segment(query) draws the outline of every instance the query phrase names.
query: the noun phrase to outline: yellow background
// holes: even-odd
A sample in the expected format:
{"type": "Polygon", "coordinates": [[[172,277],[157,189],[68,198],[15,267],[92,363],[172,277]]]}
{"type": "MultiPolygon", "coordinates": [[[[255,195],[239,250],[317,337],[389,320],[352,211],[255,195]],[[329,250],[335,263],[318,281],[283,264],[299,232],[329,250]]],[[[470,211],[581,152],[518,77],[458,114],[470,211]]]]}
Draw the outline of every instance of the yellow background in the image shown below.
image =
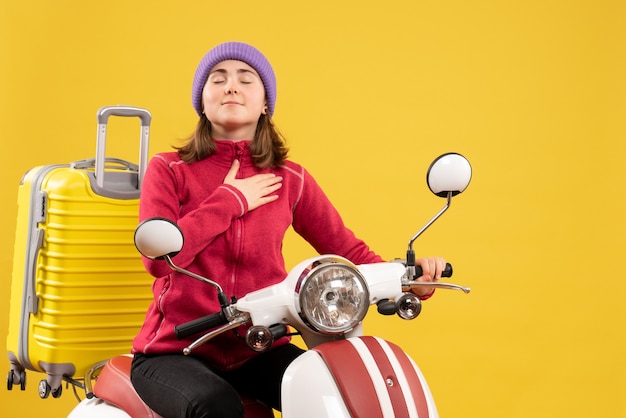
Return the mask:
{"type": "MultiPolygon", "coordinates": [[[[166,150],[193,129],[196,117],[190,103],[190,85],[197,62],[210,47],[225,40],[251,41],[269,57],[278,76],[278,98],[275,120],[289,141],[292,158],[306,166],[323,186],[352,228],[384,257],[403,257],[408,238],[444,204],[427,191],[424,180],[427,166],[441,152],[456,151],[468,156],[475,172],[469,190],[454,201],[451,210],[415,244],[418,255],[444,255],[455,267],[455,281],[473,287],[471,295],[441,291],[424,306],[422,316],[413,322],[372,316],[366,330],[401,344],[416,360],[428,378],[442,417],[626,417],[625,319],[626,275],[623,270],[626,200],[624,196],[626,112],[626,5],[625,1],[501,0],[255,2],[3,0],[0,6],[0,142],[3,151],[0,259],[5,274],[0,283],[0,335],[6,335],[18,181],[26,170],[36,165],[67,162],[95,155],[96,111],[101,105],[126,104],[145,107],[153,111],[151,153],[166,150]]],[[[39,400],[36,388],[40,376],[32,372],[26,392],[0,390],[3,415],[15,417],[64,416],[75,402],[67,390],[61,399],[39,400]]],[[[135,121],[111,122],[109,154],[136,161],[135,121]]],[[[285,247],[289,265],[312,253],[309,247],[290,235],[285,247]]]]}

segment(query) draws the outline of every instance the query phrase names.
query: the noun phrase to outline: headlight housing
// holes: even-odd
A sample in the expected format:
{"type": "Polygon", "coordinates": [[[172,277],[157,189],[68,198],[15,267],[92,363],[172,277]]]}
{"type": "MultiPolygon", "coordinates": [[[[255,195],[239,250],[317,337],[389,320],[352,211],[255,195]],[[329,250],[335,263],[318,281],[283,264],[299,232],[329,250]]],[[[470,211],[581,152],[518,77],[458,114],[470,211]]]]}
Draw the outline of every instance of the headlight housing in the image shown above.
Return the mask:
{"type": "Polygon", "coordinates": [[[365,279],[356,267],[347,260],[329,257],[316,260],[305,268],[297,281],[295,290],[296,308],[301,318],[308,327],[316,332],[324,334],[341,334],[351,330],[360,323],[367,313],[370,301],[369,292],[365,279]]]}

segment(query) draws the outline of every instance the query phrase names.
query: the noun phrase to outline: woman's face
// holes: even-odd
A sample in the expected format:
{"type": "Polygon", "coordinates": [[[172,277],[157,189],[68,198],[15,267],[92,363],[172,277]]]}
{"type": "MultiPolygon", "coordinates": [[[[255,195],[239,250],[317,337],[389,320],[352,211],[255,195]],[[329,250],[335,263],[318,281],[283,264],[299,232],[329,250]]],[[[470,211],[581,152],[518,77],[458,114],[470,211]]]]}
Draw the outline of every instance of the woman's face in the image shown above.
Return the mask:
{"type": "Polygon", "coordinates": [[[259,117],[267,111],[264,86],[258,73],[250,66],[242,61],[232,60],[227,60],[219,63],[211,70],[204,88],[202,97],[204,113],[212,126],[212,134],[215,139],[248,140],[253,139],[259,117]]]}

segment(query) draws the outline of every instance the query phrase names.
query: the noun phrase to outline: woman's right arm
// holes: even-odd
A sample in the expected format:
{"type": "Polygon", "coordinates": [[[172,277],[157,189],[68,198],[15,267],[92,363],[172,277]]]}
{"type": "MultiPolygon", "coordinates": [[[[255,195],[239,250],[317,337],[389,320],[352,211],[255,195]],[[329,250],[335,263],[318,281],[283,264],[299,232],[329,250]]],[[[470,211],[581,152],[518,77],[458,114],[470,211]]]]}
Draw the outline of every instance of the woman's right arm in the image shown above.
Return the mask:
{"type": "MultiPolygon", "coordinates": [[[[186,207],[183,216],[181,208],[186,194],[202,192],[201,191],[189,189],[188,184],[195,184],[190,181],[185,181],[185,175],[193,175],[193,172],[186,170],[175,171],[166,156],[158,154],[150,160],[143,181],[140,202],[139,218],[140,222],[153,217],[165,218],[174,222],[180,227],[184,235],[184,245],[182,251],[174,257],[176,264],[182,267],[187,267],[201,251],[219,235],[229,228],[233,220],[243,215],[246,211],[245,199],[238,190],[229,185],[220,184],[212,191],[201,190],[208,196],[200,201],[195,208],[186,207]]],[[[171,270],[164,261],[148,259],[144,257],[143,261],[148,272],[155,277],[161,277],[169,274],[171,270]]]]}

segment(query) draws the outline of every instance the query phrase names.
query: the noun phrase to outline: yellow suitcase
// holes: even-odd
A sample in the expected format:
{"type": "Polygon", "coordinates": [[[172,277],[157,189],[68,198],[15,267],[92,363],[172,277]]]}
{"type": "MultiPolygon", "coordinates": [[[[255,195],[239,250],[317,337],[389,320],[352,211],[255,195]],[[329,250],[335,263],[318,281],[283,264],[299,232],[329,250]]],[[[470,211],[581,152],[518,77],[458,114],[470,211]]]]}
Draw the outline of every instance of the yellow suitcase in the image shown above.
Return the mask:
{"type": "Polygon", "coordinates": [[[83,388],[83,379],[94,364],[118,354],[130,352],[132,339],[140,327],[151,299],[152,278],[146,273],[133,243],[133,233],[138,221],[138,207],[141,182],[146,166],[151,116],[147,110],[128,106],[102,107],[97,113],[98,123],[96,158],[65,164],[35,167],[26,173],[19,186],[17,230],[15,240],[7,347],[10,365],[7,384],[9,390],[18,384],[23,391],[26,385],[26,369],[47,374],[38,387],[41,398],[61,396],[63,380],[83,388]],[[135,164],[120,159],[106,158],[106,132],[109,116],[139,117],[141,121],[141,133],[139,163],[135,164]]]}

